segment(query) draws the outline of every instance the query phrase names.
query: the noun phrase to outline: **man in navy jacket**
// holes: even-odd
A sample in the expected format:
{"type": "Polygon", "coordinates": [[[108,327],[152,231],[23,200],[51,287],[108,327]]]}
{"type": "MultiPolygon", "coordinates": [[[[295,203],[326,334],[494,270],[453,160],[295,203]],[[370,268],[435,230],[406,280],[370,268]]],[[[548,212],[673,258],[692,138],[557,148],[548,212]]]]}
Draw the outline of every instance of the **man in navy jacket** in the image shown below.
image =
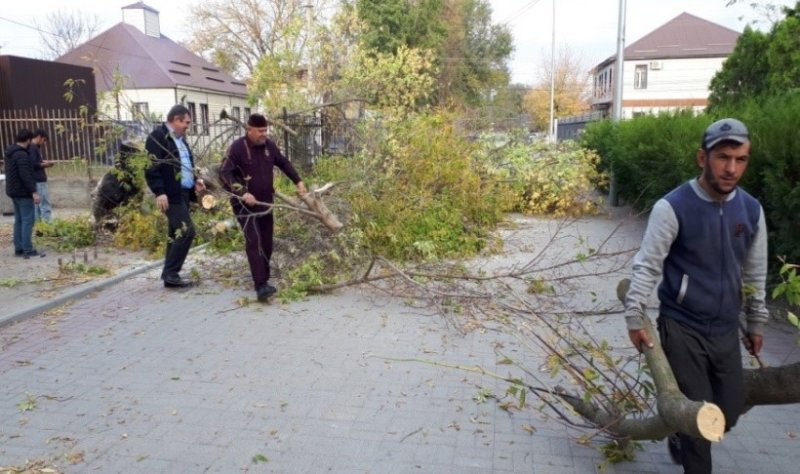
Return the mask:
{"type": "MultiPolygon", "coordinates": [[[[760,203],[737,185],[747,168],[750,154],[750,142],[747,128],[740,121],[728,118],[713,123],[706,129],[696,160],[702,171],[700,176],[676,188],[654,205],[640,250],[635,257],[631,286],[626,298],[626,321],[632,343],[638,349],[653,346],[644,328],[644,305],[659,277],[663,277],[658,292],[660,302],[658,324],[659,337],[681,391],[691,400],[714,402],[725,415],[726,429],[733,427],[744,407],[744,393],[741,353],[739,343],[740,311],[746,314],[745,342],[750,353],[757,356],[763,345],[763,326],[768,318],[765,302],[765,284],[767,268],[767,237],[764,213],[760,203]]],[[[680,433],[669,438],[668,443],[673,461],[682,464],[686,473],[710,473],[712,468],[710,442],[680,433]]]]}
{"type": "Polygon", "coordinates": [[[39,204],[40,200],[36,185],[33,162],[28,152],[33,136],[29,129],[20,129],[15,138],[15,142],[5,150],[6,193],[12,200],[14,208],[13,243],[16,256],[27,258],[34,256],[46,256],[34,249],[32,242],[32,236],[35,217],[35,205],[39,204]]]}
{"type": "Polygon", "coordinates": [[[206,189],[203,181],[194,177],[194,159],[190,149],[185,140],[186,133],[191,123],[190,111],[184,105],[174,105],[168,113],[167,121],[153,130],[147,138],[145,147],[151,159],[151,165],[146,169],[145,176],[148,186],[156,197],[156,205],[168,217],[168,242],[166,248],[164,265],[161,277],[166,288],[179,288],[191,286],[191,282],[184,279],[179,275],[195,234],[195,230],[189,211],[190,202],[197,200],[196,193],[206,189]]]}

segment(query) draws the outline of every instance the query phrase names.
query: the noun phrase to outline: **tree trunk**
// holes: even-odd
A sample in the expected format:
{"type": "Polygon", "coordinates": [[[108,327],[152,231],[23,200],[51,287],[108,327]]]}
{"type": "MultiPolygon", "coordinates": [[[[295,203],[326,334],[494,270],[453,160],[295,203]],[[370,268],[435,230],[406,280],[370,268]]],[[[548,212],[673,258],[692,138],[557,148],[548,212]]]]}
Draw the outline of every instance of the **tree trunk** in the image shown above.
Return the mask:
{"type": "Polygon", "coordinates": [[[745,402],[747,406],[767,405],[800,403],[800,362],[784,366],[744,370],[745,402]]]}
{"type": "Polygon", "coordinates": [[[306,208],[329,229],[334,232],[338,231],[344,226],[337,217],[327,207],[320,197],[333,185],[329,184],[319,189],[312,188],[308,193],[299,197],[300,201],[276,191],[275,196],[292,206],[298,208],[306,208]]]}
{"type": "MultiPolygon", "coordinates": [[[[644,348],[644,353],[656,387],[658,412],[655,416],[643,419],[633,419],[619,418],[603,408],[557,389],[556,394],[573,407],[580,416],[618,437],[638,440],[659,439],[678,431],[697,437],[702,437],[711,441],[721,441],[725,423],[724,416],[717,406],[709,403],[689,401],[679,390],[672,371],[649,318],[645,317],[646,330],[654,344],[654,348],[644,348]]],[[[744,379],[747,406],[800,403],[800,363],[795,363],[787,366],[744,370],[744,379]]],[[[626,278],[619,283],[617,290],[618,296],[623,302],[630,283],[626,278]]]]}

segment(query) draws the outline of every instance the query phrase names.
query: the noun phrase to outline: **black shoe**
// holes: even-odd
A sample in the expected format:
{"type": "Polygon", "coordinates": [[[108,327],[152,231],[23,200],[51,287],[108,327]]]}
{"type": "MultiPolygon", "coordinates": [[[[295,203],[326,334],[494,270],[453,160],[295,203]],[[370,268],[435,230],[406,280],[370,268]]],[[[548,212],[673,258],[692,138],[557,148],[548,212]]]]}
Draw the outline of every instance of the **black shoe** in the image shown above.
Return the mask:
{"type": "Polygon", "coordinates": [[[24,257],[24,251],[18,250],[20,251],[16,251],[16,249],[14,255],[16,257],[24,257]]]}
{"type": "Polygon", "coordinates": [[[32,257],[45,257],[46,255],[45,253],[41,253],[36,250],[32,250],[32,251],[23,253],[23,258],[28,259],[32,257]]]}
{"type": "Polygon", "coordinates": [[[165,277],[163,279],[165,288],[185,288],[190,287],[194,284],[191,281],[182,279],[181,277],[176,275],[177,276],[165,277]]]}
{"type": "Polygon", "coordinates": [[[668,452],[671,459],[674,464],[681,465],[682,463],[682,456],[680,439],[677,434],[672,434],[667,437],[667,442],[668,452]]]}
{"type": "Polygon", "coordinates": [[[267,284],[256,289],[257,296],[257,300],[261,302],[265,302],[273,295],[278,291],[274,286],[267,284]]]}

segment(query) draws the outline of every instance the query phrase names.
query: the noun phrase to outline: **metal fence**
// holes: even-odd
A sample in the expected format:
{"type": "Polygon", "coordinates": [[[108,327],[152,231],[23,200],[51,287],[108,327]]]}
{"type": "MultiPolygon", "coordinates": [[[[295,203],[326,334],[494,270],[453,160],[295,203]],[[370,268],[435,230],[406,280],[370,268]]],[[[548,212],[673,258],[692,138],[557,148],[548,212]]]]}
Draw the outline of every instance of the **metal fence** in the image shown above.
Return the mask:
{"type": "Polygon", "coordinates": [[[595,111],[577,116],[563,117],[558,119],[557,134],[557,141],[572,140],[579,138],[589,123],[601,120],[604,118],[604,114],[599,111],[595,111]]]}
{"type": "Polygon", "coordinates": [[[356,151],[358,142],[357,125],[357,120],[347,119],[336,108],[322,108],[312,113],[289,114],[284,108],[283,117],[283,122],[289,130],[283,129],[283,150],[288,159],[301,168],[307,170],[313,167],[315,161],[323,155],[351,155],[356,151]]]}
{"type": "Polygon", "coordinates": [[[99,125],[91,115],[82,115],[78,110],[62,109],[41,109],[37,107],[29,109],[0,110],[0,145],[4,149],[15,142],[15,137],[21,129],[26,128],[32,131],[41,128],[48,134],[48,140],[42,152],[48,160],[63,161],[81,158],[90,162],[95,160],[99,146],[103,143],[100,138],[107,134],[104,125],[99,125]]]}
{"type": "MultiPolygon", "coordinates": [[[[98,121],[93,115],[84,115],[76,110],[33,109],[0,110],[0,145],[3,149],[14,142],[17,132],[24,127],[33,131],[39,127],[47,132],[48,140],[42,151],[46,159],[57,161],[79,161],[85,164],[91,178],[91,166],[112,166],[114,157],[121,143],[128,141],[143,142],[156,124],[147,120],[122,122],[98,121]]],[[[356,130],[357,121],[345,118],[337,109],[324,107],[312,113],[291,113],[284,111],[283,123],[290,131],[274,129],[278,135],[274,137],[289,160],[302,169],[308,170],[321,155],[346,155],[354,153],[358,141],[356,130]]],[[[232,121],[220,119],[212,123],[200,134],[190,134],[187,138],[199,162],[206,164],[207,155],[216,155],[215,151],[224,150],[236,138],[244,134],[244,127],[232,121]]]]}

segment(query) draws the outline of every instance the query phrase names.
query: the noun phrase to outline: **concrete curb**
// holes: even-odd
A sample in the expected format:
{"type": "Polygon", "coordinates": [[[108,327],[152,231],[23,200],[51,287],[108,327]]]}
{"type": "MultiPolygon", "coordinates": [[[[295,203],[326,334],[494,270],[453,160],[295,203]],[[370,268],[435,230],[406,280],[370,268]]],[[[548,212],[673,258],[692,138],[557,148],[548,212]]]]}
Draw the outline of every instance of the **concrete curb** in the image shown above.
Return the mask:
{"type": "MultiPolygon", "coordinates": [[[[159,267],[163,265],[163,260],[159,260],[133,268],[109,278],[90,282],[85,285],[57,296],[50,300],[35,304],[31,307],[20,310],[8,315],[0,316],[0,329],[51,309],[62,305],[125,280],[159,267]]],[[[190,253],[202,250],[209,244],[206,243],[191,249],[190,253]]]]}

